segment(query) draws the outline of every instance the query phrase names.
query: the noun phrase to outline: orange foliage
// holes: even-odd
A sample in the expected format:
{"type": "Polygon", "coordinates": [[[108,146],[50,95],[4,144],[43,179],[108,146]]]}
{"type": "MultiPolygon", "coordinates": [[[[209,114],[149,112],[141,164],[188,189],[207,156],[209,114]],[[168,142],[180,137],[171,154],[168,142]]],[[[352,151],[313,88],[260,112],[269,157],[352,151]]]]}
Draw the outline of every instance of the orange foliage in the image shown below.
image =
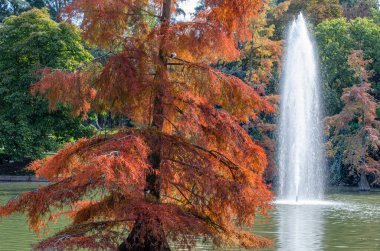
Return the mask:
{"type": "Polygon", "coordinates": [[[253,19],[251,23],[252,35],[251,42],[246,44],[244,48],[244,55],[248,60],[249,65],[248,74],[246,80],[254,86],[260,93],[264,93],[270,82],[273,78],[272,74],[274,67],[280,68],[283,45],[283,41],[274,39],[275,32],[276,28],[273,22],[281,18],[288,9],[290,2],[286,1],[275,6],[271,0],[264,0],[261,8],[260,17],[253,19]]]}
{"type": "Polygon", "coordinates": [[[44,94],[49,100],[49,107],[51,110],[55,110],[58,104],[69,105],[71,106],[73,114],[77,115],[81,114],[85,114],[90,111],[91,105],[96,96],[96,90],[92,87],[91,83],[97,75],[92,68],[87,71],[80,71],[72,73],[60,70],[57,70],[53,72],[49,69],[42,70],[41,72],[44,77],[40,82],[32,86],[31,90],[32,94],[44,94]],[[66,94],[70,93],[70,95],[66,94]]]}
{"type": "Polygon", "coordinates": [[[237,43],[250,37],[249,23],[251,19],[257,16],[260,9],[260,1],[254,0],[237,1],[205,0],[206,9],[197,13],[192,22],[179,23],[170,20],[170,13],[165,13],[165,4],[171,3],[170,10],[175,12],[174,3],[169,0],[154,1],[118,0],[76,0],[67,9],[72,18],[79,13],[83,14],[84,35],[91,42],[114,51],[102,68],[97,62],[73,72],[44,70],[44,78],[33,87],[33,92],[45,94],[53,109],[59,104],[70,105],[74,112],[84,114],[91,110],[129,116],[136,126],[135,130],[118,128],[114,134],[81,140],[67,145],[54,156],[33,163],[30,167],[39,176],[45,177],[54,183],[22,195],[0,208],[0,217],[16,212],[26,212],[32,229],[39,231],[49,221],[61,214],[69,215],[73,220],[72,224],[62,231],[37,245],[38,249],[88,248],[92,250],[101,249],[115,249],[137,227],[155,225],[165,233],[165,237],[189,247],[195,246],[195,237],[209,237],[217,245],[240,245],[247,248],[256,248],[271,244],[269,240],[254,235],[242,229],[253,224],[257,213],[265,214],[270,205],[271,194],[261,179],[267,163],[264,150],[253,142],[239,123],[253,120],[260,112],[273,112],[273,107],[250,87],[240,80],[212,68],[209,64],[221,58],[230,59],[238,57],[237,43]],[[158,11],[162,4],[164,13],[161,18],[158,11]]]}
{"type": "MultiPolygon", "coordinates": [[[[246,58],[248,67],[246,77],[246,81],[253,86],[256,91],[262,95],[265,95],[266,100],[275,106],[272,112],[278,111],[278,95],[273,95],[268,96],[268,90],[276,80],[276,74],[280,74],[281,70],[281,59],[283,48],[283,40],[275,40],[275,34],[276,28],[275,24],[285,13],[288,9],[290,1],[285,1],[274,5],[272,0],[263,0],[260,13],[260,17],[253,19],[251,23],[252,35],[251,41],[244,46],[242,56],[246,58]]],[[[256,140],[257,144],[263,147],[268,157],[268,165],[264,175],[266,181],[273,181],[273,179],[278,172],[276,163],[274,134],[276,129],[274,115],[266,113],[256,119],[251,123],[246,124],[247,127],[255,127],[258,131],[260,135],[260,139],[256,140]]]]}

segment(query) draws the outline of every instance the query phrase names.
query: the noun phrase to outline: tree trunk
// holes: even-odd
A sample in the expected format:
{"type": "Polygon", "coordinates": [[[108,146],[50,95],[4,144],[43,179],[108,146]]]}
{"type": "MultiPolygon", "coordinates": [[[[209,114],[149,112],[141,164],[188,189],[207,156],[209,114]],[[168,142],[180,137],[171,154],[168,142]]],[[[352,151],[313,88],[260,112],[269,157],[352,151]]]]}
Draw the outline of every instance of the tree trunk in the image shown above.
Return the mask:
{"type": "Polygon", "coordinates": [[[359,187],[359,191],[370,191],[370,186],[365,173],[362,172],[360,175],[359,187]]]}
{"type": "Polygon", "coordinates": [[[125,242],[122,243],[119,247],[119,251],[170,251],[169,243],[167,243],[165,234],[159,219],[150,218],[149,216],[145,215],[136,221],[132,231],[125,242]]]}
{"type": "MultiPolygon", "coordinates": [[[[170,251],[170,247],[167,242],[165,233],[160,219],[152,217],[146,214],[142,213],[136,221],[127,239],[119,247],[119,251],[170,251]]],[[[161,140],[159,135],[151,149],[149,160],[151,164],[151,171],[147,174],[146,179],[145,196],[147,200],[158,202],[160,201],[161,184],[161,178],[159,174],[162,156],[162,147],[161,140]]],[[[164,127],[164,118],[163,89],[160,82],[155,91],[153,107],[153,118],[151,127],[156,129],[157,131],[162,132],[164,127]]],[[[172,0],[164,0],[162,6],[161,29],[167,28],[170,23],[172,0]]],[[[160,49],[159,52],[160,63],[158,71],[158,74],[161,80],[166,78],[167,64],[167,51],[160,49]]]]}

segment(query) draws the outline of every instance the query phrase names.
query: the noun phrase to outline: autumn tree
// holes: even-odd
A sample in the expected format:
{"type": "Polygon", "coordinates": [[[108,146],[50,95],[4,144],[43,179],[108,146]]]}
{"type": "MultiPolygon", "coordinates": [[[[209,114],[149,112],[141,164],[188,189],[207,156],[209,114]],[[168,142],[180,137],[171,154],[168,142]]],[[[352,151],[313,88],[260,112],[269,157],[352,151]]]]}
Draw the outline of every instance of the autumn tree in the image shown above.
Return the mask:
{"type": "MultiPolygon", "coordinates": [[[[244,80],[248,83],[261,95],[277,109],[278,97],[277,87],[279,84],[282,53],[283,51],[283,40],[276,36],[276,31],[279,27],[279,22],[285,14],[288,9],[290,2],[286,1],[279,4],[274,4],[273,1],[263,1],[263,4],[260,18],[257,18],[252,21],[252,28],[253,34],[249,43],[246,43],[242,51],[242,56],[245,61],[246,68],[245,72],[246,74],[244,80]]],[[[275,113],[261,113],[257,118],[246,124],[248,132],[255,142],[264,149],[268,157],[268,166],[264,173],[265,181],[272,182],[275,177],[277,172],[275,147],[276,143],[274,138],[276,127],[275,113]]]]}
{"type": "MultiPolygon", "coordinates": [[[[290,1],[285,1],[279,4],[272,0],[262,1],[261,11],[259,13],[259,17],[252,20],[250,27],[252,31],[252,36],[250,40],[241,45],[241,59],[231,62],[219,62],[216,66],[224,72],[238,77],[254,88],[260,95],[276,107],[278,99],[278,94],[277,87],[279,84],[279,77],[283,47],[283,40],[276,35],[282,27],[280,23],[288,8],[290,1]]],[[[255,119],[244,124],[243,126],[256,143],[264,148],[268,157],[268,167],[265,172],[265,180],[271,182],[276,175],[275,152],[274,132],[276,128],[275,123],[275,113],[261,113],[255,119]]]]}
{"type": "Polygon", "coordinates": [[[341,160],[347,174],[345,176],[355,179],[358,184],[360,190],[369,190],[370,188],[367,177],[370,177],[371,185],[380,184],[380,167],[379,163],[380,143],[380,122],[377,118],[376,111],[379,105],[371,94],[371,86],[368,82],[371,72],[365,68],[371,61],[363,59],[363,51],[354,51],[349,58],[349,64],[359,84],[344,89],[342,99],[344,106],[342,112],[326,119],[326,130],[330,137],[328,144],[330,157],[341,156],[341,160]]]}
{"type": "Polygon", "coordinates": [[[52,110],[59,105],[70,106],[73,113],[85,116],[90,111],[106,111],[114,115],[124,115],[132,119],[135,125],[133,129],[119,128],[110,134],[80,140],[74,144],[69,144],[54,156],[33,163],[31,167],[38,175],[46,178],[54,183],[17,197],[0,209],[1,216],[22,212],[27,214],[31,228],[37,231],[43,229],[47,222],[64,214],[73,218],[72,224],[60,232],[37,245],[35,249],[70,249],[74,248],[136,250],[170,250],[168,239],[189,247],[195,246],[196,237],[208,237],[216,245],[239,245],[246,248],[262,247],[270,243],[267,239],[256,236],[244,229],[253,225],[257,213],[265,213],[272,196],[263,183],[262,175],[267,164],[264,150],[252,141],[240,124],[253,119],[261,112],[272,111],[273,107],[251,88],[238,78],[227,75],[209,66],[219,60],[236,60],[239,56],[238,44],[252,37],[252,32],[249,28],[252,18],[259,17],[261,2],[256,0],[204,0],[205,9],[199,11],[190,22],[176,22],[173,18],[175,0],[136,1],[132,0],[76,0],[66,9],[69,17],[76,21],[80,15],[85,38],[91,43],[108,50],[107,61],[102,67],[98,59],[73,71],[45,69],[43,79],[34,86],[33,93],[45,95],[49,99],[52,110]]]}
{"type": "Polygon", "coordinates": [[[342,16],[342,9],[340,5],[339,4],[339,0],[307,0],[308,3],[306,7],[306,10],[312,20],[317,24],[325,20],[336,18],[342,16]]]}
{"type": "Polygon", "coordinates": [[[301,12],[305,14],[312,23],[317,24],[325,20],[341,17],[342,15],[342,8],[340,4],[339,5],[339,0],[291,0],[289,8],[287,12],[287,16],[284,17],[284,24],[288,24],[291,20],[301,12]]]}
{"type": "Polygon", "coordinates": [[[343,13],[346,18],[350,19],[354,19],[358,17],[368,17],[371,15],[372,9],[378,9],[379,5],[379,4],[378,0],[340,0],[343,9],[343,13]]]}

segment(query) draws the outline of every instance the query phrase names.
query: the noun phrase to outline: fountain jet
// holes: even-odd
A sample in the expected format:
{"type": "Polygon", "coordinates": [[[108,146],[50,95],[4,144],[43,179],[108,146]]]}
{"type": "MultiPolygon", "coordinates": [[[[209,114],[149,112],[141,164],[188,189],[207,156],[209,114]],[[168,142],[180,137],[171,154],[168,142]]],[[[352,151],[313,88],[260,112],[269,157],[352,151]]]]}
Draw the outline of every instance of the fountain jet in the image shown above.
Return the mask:
{"type": "Polygon", "coordinates": [[[282,200],[300,201],[305,200],[319,200],[323,198],[324,182],[324,169],[321,104],[318,60],[316,54],[316,50],[307,27],[307,24],[302,14],[300,14],[293,22],[288,32],[284,65],[281,83],[281,96],[279,130],[279,145],[278,160],[280,169],[279,190],[278,198],[282,200]]]}

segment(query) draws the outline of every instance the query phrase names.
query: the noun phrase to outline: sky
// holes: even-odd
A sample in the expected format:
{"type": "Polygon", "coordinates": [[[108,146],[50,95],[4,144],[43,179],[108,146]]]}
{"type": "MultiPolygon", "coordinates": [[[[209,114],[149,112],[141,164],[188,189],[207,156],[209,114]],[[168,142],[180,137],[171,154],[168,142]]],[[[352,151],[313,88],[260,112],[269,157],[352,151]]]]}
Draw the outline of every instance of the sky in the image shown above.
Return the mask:
{"type": "Polygon", "coordinates": [[[181,2],[179,4],[180,8],[184,10],[186,12],[186,16],[185,18],[182,16],[177,18],[178,21],[189,20],[191,16],[191,13],[193,13],[195,8],[198,4],[198,0],[187,0],[183,2],[181,2]]]}

